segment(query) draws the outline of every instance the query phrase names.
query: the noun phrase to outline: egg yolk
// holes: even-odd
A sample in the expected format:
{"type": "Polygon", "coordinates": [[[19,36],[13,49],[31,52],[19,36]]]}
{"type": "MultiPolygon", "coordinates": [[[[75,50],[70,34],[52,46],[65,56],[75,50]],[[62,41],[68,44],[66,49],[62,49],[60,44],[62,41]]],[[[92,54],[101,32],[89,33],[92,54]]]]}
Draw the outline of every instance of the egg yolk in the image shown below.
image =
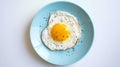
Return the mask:
{"type": "Polygon", "coordinates": [[[55,24],[51,30],[51,35],[53,39],[60,42],[64,41],[69,38],[70,34],[70,30],[68,28],[65,24],[55,24]]]}

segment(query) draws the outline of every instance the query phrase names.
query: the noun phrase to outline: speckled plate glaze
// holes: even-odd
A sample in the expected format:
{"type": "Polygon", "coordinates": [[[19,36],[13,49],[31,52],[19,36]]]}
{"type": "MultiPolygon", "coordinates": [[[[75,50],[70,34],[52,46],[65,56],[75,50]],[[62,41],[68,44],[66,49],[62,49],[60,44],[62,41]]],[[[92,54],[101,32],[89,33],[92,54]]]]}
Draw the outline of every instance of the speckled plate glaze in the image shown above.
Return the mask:
{"type": "Polygon", "coordinates": [[[74,4],[73,3],[60,1],[61,2],[56,2],[49,4],[43,8],[37,13],[33,19],[30,30],[30,39],[33,47],[36,52],[41,58],[50,63],[57,65],[66,65],[71,64],[76,62],[85,56],[85,55],[89,50],[92,44],[94,33],[93,26],[91,21],[89,17],[85,11],[80,7],[74,4]],[[78,20],[81,25],[82,29],[82,36],[80,40],[79,39],[75,47],[64,51],[60,50],[62,51],[53,51],[47,48],[42,41],[41,36],[42,31],[46,28],[50,15],[54,12],[59,10],[62,11],[70,12],[68,13],[70,13],[76,17],[77,17],[78,20]]]}

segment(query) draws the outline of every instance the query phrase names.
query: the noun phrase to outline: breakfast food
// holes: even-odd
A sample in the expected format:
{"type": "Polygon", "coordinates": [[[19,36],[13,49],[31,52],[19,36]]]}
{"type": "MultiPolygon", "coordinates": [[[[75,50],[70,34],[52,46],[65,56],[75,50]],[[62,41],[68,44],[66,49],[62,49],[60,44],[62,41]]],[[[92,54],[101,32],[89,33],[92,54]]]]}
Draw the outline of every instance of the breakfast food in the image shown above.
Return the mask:
{"type": "Polygon", "coordinates": [[[41,36],[42,38],[42,40],[46,47],[47,46],[49,49],[54,50],[65,50],[71,48],[75,46],[78,39],[80,39],[81,35],[81,27],[79,23],[75,17],[74,16],[67,12],[61,11],[57,11],[52,14],[51,15],[48,22],[48,26],[44,29],[41,36]]]}

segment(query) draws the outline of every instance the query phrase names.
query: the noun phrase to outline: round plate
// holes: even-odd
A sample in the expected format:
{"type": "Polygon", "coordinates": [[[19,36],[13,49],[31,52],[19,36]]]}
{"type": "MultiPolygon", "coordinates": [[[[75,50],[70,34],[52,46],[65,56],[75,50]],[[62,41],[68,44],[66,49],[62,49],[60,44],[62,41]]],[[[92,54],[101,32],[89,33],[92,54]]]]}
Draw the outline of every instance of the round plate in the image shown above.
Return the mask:
{"type": "Polygon", "coordinates": [[[93,39],[94,32],[92,23],[89,17],[85,11],[81,8],[78,6],[74,4],[73,3],[60,1],[61,2],[55,2],[48,5],[41,9],[36,15],[33,19],[30,30],[30,38],[32,45],[36,52],[41,58],[50,63],[58,65],[66,65],[74,63],[81,59],[89,50],[91,46],[93,39]],[[76,17],[81,25],[82,29],[82,35],[81,39],[77,42],[75,47],[67,50],[53,51],[47,48],[42,41],[41,36],[42,31],[47,27],[47,25],[50,15],[54,12],[56,11],[65,11],[70,13],[76,17]]]}

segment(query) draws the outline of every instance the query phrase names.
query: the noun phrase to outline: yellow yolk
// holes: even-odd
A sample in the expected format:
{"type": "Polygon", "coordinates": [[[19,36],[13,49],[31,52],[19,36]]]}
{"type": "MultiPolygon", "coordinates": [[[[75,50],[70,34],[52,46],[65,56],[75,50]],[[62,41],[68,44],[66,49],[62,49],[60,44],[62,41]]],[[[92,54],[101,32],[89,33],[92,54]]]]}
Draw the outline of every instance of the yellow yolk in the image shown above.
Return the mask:
{"type": "Polygon", "coordinates": [[[51,35],[54,40],[61,42],[66,40],[70,35],[70,31],[65,24],[55,24],[52,29],[51,31],[51,35]]]}

